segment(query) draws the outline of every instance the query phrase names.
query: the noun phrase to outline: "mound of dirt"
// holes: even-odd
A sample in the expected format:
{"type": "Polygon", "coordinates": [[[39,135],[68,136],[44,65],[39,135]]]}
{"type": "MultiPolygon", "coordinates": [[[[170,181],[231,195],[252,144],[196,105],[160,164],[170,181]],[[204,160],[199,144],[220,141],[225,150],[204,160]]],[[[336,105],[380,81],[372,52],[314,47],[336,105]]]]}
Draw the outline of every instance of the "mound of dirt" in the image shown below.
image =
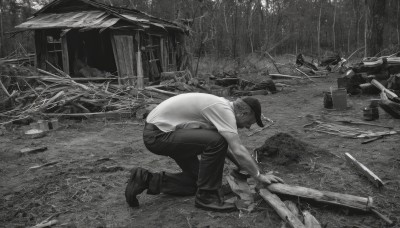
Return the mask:
{"type": "Polygon", "coordinates": [[[295,138],[289,134],[285,133],[279,133],[267,139],[263,145],[255,150],[260,160],[266,157],[271,161],[277,164],[282,165],[287,165],[295,163],[299,163],[301,161],[309,160],[309,158],[318,156],[318,154],[330,154],[327,151],[307,143],[295,138]]]}

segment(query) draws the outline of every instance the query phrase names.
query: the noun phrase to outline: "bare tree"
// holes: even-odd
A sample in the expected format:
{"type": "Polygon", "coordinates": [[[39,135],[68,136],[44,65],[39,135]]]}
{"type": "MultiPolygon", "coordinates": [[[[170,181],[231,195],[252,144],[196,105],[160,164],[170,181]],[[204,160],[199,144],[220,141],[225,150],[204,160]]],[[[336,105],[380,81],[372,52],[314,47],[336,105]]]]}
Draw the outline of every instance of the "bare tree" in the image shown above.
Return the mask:
{"type": "Polygon", "coordinates": [[[318,21],[317,32],[318,33],[317,36],[317,52],[319,58],[320,56],[320,42],[321,26],[321,22],[322,6],[322,2],[324,1],[320,0],[319,13],[318,21]]]}
{"type": "Polygon", "coordinates": [[[386,4],[386,0],[366,0],[366,28],[365,26],[366,54],[368,56],[373,56],[377,54],[382,50],[383,44],[384,23],[385,23],[384,17],[385,13],[386,4]]]}
{"type": "Polygon", "coordinates": [[[336,15],[336,7],[337,9],[336,5],[335,0],[333,0],[334,12],[333,18],[332,29],[332,36],[333,44],[333,48],[334,52],[336,50],[335,35],[336,35],[335,31],[336,15]]]}

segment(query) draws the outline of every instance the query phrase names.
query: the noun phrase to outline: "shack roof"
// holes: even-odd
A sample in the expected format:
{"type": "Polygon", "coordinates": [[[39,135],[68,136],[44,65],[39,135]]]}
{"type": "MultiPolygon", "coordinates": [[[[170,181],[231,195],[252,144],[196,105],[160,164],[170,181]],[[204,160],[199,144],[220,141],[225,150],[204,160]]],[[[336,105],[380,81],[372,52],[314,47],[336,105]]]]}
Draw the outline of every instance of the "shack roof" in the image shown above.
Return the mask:
{"type": "Polygon", "coordinates": [[[161,19],[135,9],[129,9],[111,6],[91,0],[56,0],[44,6],[41,10],[38,10],[31,19],[15,27],[21,29],[39,29],[62,28],[85,28],[89,29],[94,28],[106,28],[115,25],[118,21],[122,21],[138,26],[143,29],[147,29],[153,27],[160,28],[166,30],[173,30],[181,32],[185,32],[185,27],[173,22],[161,19]]]}

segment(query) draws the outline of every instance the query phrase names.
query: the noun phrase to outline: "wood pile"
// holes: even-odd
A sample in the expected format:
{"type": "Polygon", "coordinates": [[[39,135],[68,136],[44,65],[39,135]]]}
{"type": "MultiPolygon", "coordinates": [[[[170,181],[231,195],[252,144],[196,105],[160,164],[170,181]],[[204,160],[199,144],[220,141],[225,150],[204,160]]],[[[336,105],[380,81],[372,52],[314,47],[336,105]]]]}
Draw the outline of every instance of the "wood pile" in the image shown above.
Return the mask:
{"type": "Polygon", "coordinates": [[[395,90],[400,90],[400,57],[392,55],[393,56],[385,56],[377,58],[365,58],[360,62],[350,66],[349,70],[340,78],[338,80],[338,86],[346,88],[348,92],[354,95],[362,93],[365,94],[377,94],[381,91],[377,89],[370,83],[374,79],[378,81],[384,86],[388,89],[395,90]]]}
{"type": "MultiPolygon", "coordinates": [[[[138,93],[131,87],[123,87],[113,84],[108,81],[101,83],[90,82],[85,84],[76,82],[75,80],[65,73],[58,75],[38,69],[38,71],[45,75],[29,76],[25,77],[21,76],[27,86],[26,89],[15,89],[11,92],[9,91],[10,85],[6,87],[3,82],[0,90],[7,95],[5,100],[0,101],[3,105],[8,102],[9,105],[1,109],[0,116],[2,120],[1,125],[19,120],[28,119],[49,114],[60,116],[74,116],[74,114],[80,114],[89,115],[95,113],[120,112],[134,113],[138,109],[149,103],[145,99],[138,99],[138,93]]],[[[19,76],[2,76],[0,82],[8,78],[17,77],[19,76]]],[[[147,96],[143,94],[144,98],[147,96]]]]}
{"type": "Polygon", "coordinates": [[[345,87],[349,93],[354,95],[357,94],[380,94],[381,99],[379,103],[379,106],[394,118],[400,119],[400,100],[398,96],[400,93],[400,53],[397,53],[390,56],[386,56],[370,58],[366,58],[361,62],[354,65],[344,75],[344,76],[338,79],[338,87],[345,87]]]}

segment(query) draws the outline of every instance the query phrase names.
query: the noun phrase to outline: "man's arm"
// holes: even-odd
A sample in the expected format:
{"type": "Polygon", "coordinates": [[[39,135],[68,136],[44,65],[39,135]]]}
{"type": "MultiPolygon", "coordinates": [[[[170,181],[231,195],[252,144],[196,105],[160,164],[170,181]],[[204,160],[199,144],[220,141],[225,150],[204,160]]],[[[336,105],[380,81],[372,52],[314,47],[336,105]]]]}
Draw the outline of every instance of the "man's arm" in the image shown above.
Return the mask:
{"type": "Polygon", "coordinates": [[[267,184],[275,183],[279,182],[283,183],[283,180],[278,177],[271,175],[261,174],[259,168],[257,164],[248,151],[243,145],[238,135],[234,133],[228,132],[220,132],[221,135],[227,140],[230,150],[228,153],[232,153],[231,155],[236,159],[242,169],[246,170],[249,174],[255,178],[255,179],[267,184]]]}

